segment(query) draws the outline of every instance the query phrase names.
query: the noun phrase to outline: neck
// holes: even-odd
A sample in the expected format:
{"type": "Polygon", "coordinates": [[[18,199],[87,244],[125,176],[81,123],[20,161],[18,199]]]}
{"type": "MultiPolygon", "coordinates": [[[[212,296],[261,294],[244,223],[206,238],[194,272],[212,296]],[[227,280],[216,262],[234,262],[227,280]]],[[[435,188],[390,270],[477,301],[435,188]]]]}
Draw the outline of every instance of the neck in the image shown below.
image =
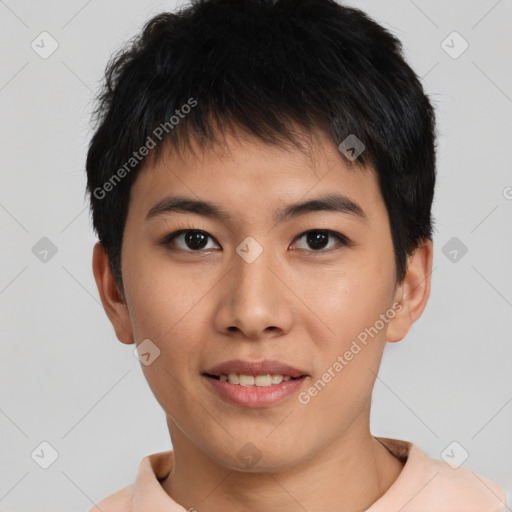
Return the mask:
{"type": "Polygon", "coordinates": [[[256,473],[230,469],[198,448],[177,428],[172,428],[169,420],[174,453],[174,463],[172,471],[162,483],[163,488],[172,499],[187,509],[196,509],[202,512],[219,512],[227,510],[262,512],[277,510],[281,512],[296,512],[301,509],[310,512],[330,510],[341,512],[365,511],[387,491],[398,477],[404,465],[367,431],[353,424],[352,429],[306,460],[300,460],[290,469],[285,471],[256,473]]]}

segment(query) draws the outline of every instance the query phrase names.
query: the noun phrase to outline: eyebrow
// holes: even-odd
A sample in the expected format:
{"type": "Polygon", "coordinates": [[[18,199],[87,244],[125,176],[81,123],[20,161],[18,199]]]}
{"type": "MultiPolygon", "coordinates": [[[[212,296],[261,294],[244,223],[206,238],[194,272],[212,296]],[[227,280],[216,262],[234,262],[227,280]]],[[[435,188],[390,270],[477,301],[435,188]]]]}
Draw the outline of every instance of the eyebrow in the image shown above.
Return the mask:
{"type": "MultiPolygon", "coordinates": [[[[301,202],[290,204],[274,213],[273,219],[276,224],[291,218],[313,212],[327,211],[351,215],[363,221],[367,221],[368,217],[362,207],[351,199],[344,195],[334,194],[330,194],[301,202]]],[[[232,218],[227,210],[217,203],[195,199],[184,196],[166,197],[155,204],[148,212],[146,216],[146,221],[158,217],[175,213],[190,213],[199,215],[224,221],[228,221],[232,218]]]]}

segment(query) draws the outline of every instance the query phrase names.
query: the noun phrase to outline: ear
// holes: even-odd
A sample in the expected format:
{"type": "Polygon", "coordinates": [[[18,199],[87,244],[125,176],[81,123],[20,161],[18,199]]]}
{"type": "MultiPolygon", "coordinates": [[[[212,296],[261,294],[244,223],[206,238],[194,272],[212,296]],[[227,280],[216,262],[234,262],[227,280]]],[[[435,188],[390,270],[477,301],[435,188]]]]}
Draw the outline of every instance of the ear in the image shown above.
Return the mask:
{"type": "Polygon", "coordinates": [[[433,253],[433,245],[431,240],[426,239],[407,259],[407,272],[403,282],[397,287],[394,299],[396,303],[400,303],[402,307],[389,322],[388,327],[386,340],[390,342],[396,342],[402,340],[406,335],[412,325],[421,315],[426,306],[430,294],[433,253]]]}
{"type": "Polygon", "coordinates": [[[94,245],[92,267],[94,276],[102,304],[107,315],[114,328],[117,337],[122,343],[129,344],[134,343],[134,339],[128,307],[110,270],[108,262],[108,257],[101,242],[98,242],[94,245]]]}

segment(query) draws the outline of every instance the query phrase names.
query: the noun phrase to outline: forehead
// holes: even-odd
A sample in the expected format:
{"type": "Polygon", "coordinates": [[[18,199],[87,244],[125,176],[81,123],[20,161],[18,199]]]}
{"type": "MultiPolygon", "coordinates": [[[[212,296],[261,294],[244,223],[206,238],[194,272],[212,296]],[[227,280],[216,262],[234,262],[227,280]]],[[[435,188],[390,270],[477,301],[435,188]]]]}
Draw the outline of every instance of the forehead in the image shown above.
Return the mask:
{"type": "Polygon", "coordinates": [[[137,218],[142,218],[161,200],[173,196],[185,197],[222,204],[223,208],[237,218],[272,215],[284,205],[328,195],[341,194],[361,206],[369,218],[374,213],[381,213],[384,206],[378,185],[377,176],[373,168],[350,164],[331,141],[319,132],[313,132],[307,142],[303,139],[304,150],[290,144],[283,146],[267,143],[253,137],[227,133],[219,144],[203,147],[192,137],[189,147],[177,151],[168,145],[163,148],[161,159],[149,163],[140,173],[132,187],[130,211],[134,208],[137,218]]]}

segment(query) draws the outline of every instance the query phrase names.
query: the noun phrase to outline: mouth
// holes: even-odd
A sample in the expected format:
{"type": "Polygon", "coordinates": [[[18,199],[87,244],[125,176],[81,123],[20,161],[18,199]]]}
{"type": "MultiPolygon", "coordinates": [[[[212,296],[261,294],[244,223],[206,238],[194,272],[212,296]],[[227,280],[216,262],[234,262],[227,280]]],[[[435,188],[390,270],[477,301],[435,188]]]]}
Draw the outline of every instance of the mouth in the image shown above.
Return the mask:
{"type": "Polygon", "coordinates": [[[299,391],[310,376],[307,372],[284,363],[268,360],[260,362],[237,360],[226,361],[201,373],[208,388],[219,396],[233,404],[244,407],[267,407],[275,404],[299,391]]]}

